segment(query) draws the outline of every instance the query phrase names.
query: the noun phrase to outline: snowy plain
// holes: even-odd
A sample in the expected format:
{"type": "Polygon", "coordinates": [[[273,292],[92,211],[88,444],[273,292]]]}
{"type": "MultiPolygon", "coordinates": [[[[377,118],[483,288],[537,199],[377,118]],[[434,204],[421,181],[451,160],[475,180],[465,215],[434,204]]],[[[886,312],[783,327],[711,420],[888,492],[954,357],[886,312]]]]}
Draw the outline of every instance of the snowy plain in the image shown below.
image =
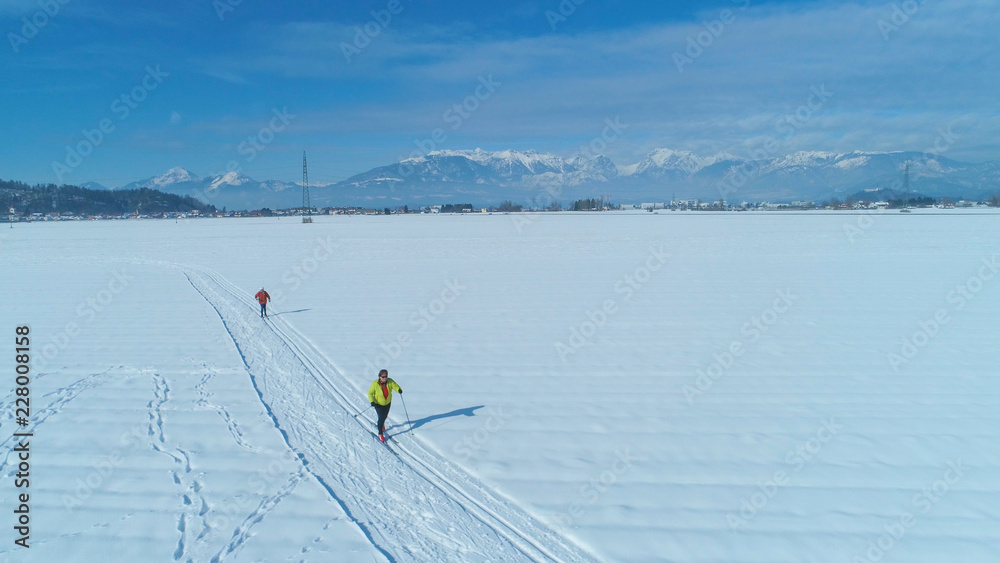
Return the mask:
{"type": "Polygon", "coordinates": [[[18,224],[0,233],[0,285],[5,296],[0,407],[0,561],[550,561],[802,562],[809,561],[1000,561],[1000,382],[995,365],[1000,307],[1000,213],[915,213],[641,213],[319,217],[309,226],[290,218],[18,224]],[[31,430],[30,550],[16,545],[15,431],[31,430]],[[406,392],[393,401],[388,448],[374,441],[365,391],[383,366],[406,392]],[[32,329],[31,420],[25,429],[14,425],[15,326],[32,329]],[[261,320],[252,295],[263,286],[273,297],[270,320],[261,320]]]}

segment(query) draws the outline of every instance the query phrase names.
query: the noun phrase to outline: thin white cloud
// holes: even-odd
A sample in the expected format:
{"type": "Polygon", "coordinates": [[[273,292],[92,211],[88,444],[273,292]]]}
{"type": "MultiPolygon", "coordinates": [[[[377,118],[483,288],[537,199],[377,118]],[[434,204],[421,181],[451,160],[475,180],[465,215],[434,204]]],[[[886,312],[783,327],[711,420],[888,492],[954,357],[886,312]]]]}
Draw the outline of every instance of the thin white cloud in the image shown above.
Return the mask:
{"type": "MultiPolygon", "coordinates": [[[[999,86],[1000,41],[995,38],[1000,16],[993,3],[976,0],[926,2],[902,24],[892,22],[892,3],[813,3],[798,6],[754,4],[744,12],[724,1],[691,23],[648,24],[628,29],[572,32],[571,21],[562,27],[567,33],[528,37],[482,38],[470,27],[408,27],[403,19],[394,20],[347,60],[343,46],[355,46],[356,26],[328,22],[257,24],[246,29],[245,41],[231,41],[231,51],[185,61],[204,76],[266,92],[268,105],[293,100],[309,108],[288,107],[299,116],[281,142],[291,142],[296,136],[352,146],[360,139],[380,155],[367,157],[377,165],[407,154],[441,128],[448,137],[434,148],[537,148],[567,155],[600,133],[605,119],[619,118],[630,127],[606,151],[621,164],[634,162],[652,147],[674,147],[708,154],[724,150],[743,156],[769,138],[779,138],[781,150],[922,150],[932,145],[938,127],[962,119],[953,127],[959,137],[947,156],[973,161],[1000,158],[1000,103],[995,94],[999,86]],[[446,112],[476,93],[479,77],[490,77],[503,84],[455,129],[446,112]],[[789,135],[778,130],[777,121],[810,104],[816,87],[833,94],[789,135]],[[690,40],[706,42],[706,25],[726,7],[736,16],[679,70],[675,54],[689,56],[690,40]]],[[[232,144],[260,128],[268,116],[232,113],[185,122],[185,131],[211,131],[232,144]]],[[[118,52],[114,57],[86,57],[97,62],[123,58],[118,52]]]]}
{"type": "Polygon", "coordinates": [[[251,83],[246,77],[232,72],[218,69],[206,69],[200,71],[201,74],[227,82],[239,85],[250,85],[251,83]]]}
{"type": "Polygon", "coordinates": [[[624,30],[481,41],[447,30],[382,30],[349,65],[343,57],[342,44],[351,42],[356,29],[336,24],[290,24],[278,28],[260,56],[225,62],[238,70],[349,81],[368,89],[376,79],[398,93],[390,101],[358,105],[305,120],[310,128],[338,131],[375,130],[420,136],[442,125],[442,113],[475,89],[477,76],[492,75],[504,85],[452,138],[505,135],[517,139],[586,135],[592,122],[618,114],[634,125],[629,133],[660,144],[740,147],[745,139],[776,134],[775,121],[815,102],[812,92],[818,87],[834,93],[808,121],[797,127],[790,148],[835,149],[846,135],[887,140],[870,143],[903,149],[939,119],[974,112],[980,121],[996,124],[997,61],[1000,43],[994,37],[1000,14],[983,1],[925,3],[905,21],[894,19],[891,4],[822,4],[789,8],[771,6],[740,11],[734,4],[732,20],[714,33],[702,23],[653,25],[624,30]],[[679,71],[676,54],[691,59],[679,71]],[[834,120],[844,128],[825,129],[834,120]],[[688,49],[692,40],[703,45],[688,49]]]}

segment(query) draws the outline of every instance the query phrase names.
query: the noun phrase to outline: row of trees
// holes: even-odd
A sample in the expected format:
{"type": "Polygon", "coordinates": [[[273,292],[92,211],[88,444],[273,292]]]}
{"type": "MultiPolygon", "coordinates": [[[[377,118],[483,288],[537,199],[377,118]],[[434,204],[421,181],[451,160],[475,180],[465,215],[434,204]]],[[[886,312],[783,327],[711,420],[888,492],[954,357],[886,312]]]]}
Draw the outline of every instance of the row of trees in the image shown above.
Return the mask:
{"type": "Polygon", "coordinates": [[[471,212],[473,208],[472,204],[467,203],[465,204],[447,204],[442,206],[440,212],[445,213],[452,213],[471,212]]]}
{"type": "MultiPolygon", "coordinates": [[[[598,199],[584,199],[575,201],[569,208],[569,210],[576,211],[599,210],[603,208],[602,200],[598,199]]],[[[520,204],[516,204],[509,200],[505,200],[496,207],[491,206],[487,208],[489,211],[502,212],[519,212],[524,211],[524,206],[520,204]]],[[[453,213],[470,212],[474,210],[473,204],[448,204],[442,206],[440,211],[443,213],[453,213]]],[[[564,207],[558,202],[553,202],[545,208],[545,211],[562,211],[564,207]]]]}
{"type": "MultiPolygon", "coordinates": [[[[569,209],[575,211],[600,210],[604,207],[601,199],[584,199],[574,202],[569,209]]],[[[520,204],[516,204],[509,200],[502,202],[499,206],[487,208],[489,211],[504,212],[520,212],[524,210],[524,206],[520,204]]],[[[470,212],[474,209],[472,204],[449,204],[441,207],[441,213],[451,213],[470,212]]],[[[545,209],[547,211],[560,211],[564,208],[557,202],[554,202],[545,209]]]]}
{"type": "Polygon", "coordinates": [[[936,203],[934,198],[928,197],[915,197],[917,198],[901,199],[889,199],[887,202],[890,208],[919,207],[928,207],[932,206],[936,203]]]}
{"type": "Polygon", "coordinates": [[[582,199],[574,202],[570,208],[573,211],[580,211],[599,210],[603,208],[603,202],[598,199],[582,199]]]}

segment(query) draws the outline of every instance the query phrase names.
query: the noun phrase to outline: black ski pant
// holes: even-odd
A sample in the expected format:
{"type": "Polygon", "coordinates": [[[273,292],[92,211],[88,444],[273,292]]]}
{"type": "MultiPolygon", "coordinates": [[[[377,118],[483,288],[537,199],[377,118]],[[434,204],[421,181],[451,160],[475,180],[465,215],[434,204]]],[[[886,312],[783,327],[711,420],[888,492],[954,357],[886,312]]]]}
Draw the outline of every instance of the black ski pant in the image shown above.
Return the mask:
{"type": "Polygon", "coordinates": [[[387,418],[389,414],[391,403],[384,405],[380,405],[376,403],[374,407],[378,415],[377,428],[379,434],[384,433],[384,425],[387,418]]]}

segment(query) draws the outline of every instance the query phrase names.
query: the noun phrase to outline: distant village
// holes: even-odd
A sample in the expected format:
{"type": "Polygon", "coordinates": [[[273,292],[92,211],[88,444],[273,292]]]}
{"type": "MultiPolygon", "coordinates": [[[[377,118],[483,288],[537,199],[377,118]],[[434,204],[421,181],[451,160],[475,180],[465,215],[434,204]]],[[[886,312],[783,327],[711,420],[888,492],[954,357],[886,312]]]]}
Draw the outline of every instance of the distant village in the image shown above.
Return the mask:
{"type": "Polygon", "coordinates": [[[615,204],[598,200],[579,200],[565,209],[556,203],[544,209],[527,209],[520,205],[506,202],[498,206],[478,207],[471,204],[447,204],[411,208],[406,205],[394,208],[342,207],[313,208],[307,213],[301,208],[272,210],[268,208],[254,210],[202,212],[197,211],[109,214],[105,213],[88,215],[71,212],[23,213],[11,207],[7,217],[8,222],[66,221],[81,220],[189,219],[202,218],[295,217],[306,215],[390,215],[394,214],[499,213],[523,212],[528,213],[568,212],[661,211],[725,211],[729,212],[826,210],[844,211],[896,210],[904,212],[919,208],[949,209],[964,208],[991,208],[1000,207],[997,197],[990,201],[974,201],[924,198],[905,202],[896,200],[882,201],[825,202],[821,204],[805,201],[795,201],[788,203],[751,202],[729,203],[724,201],[706,202],[695,199],[633,204],[615,204]]]}

